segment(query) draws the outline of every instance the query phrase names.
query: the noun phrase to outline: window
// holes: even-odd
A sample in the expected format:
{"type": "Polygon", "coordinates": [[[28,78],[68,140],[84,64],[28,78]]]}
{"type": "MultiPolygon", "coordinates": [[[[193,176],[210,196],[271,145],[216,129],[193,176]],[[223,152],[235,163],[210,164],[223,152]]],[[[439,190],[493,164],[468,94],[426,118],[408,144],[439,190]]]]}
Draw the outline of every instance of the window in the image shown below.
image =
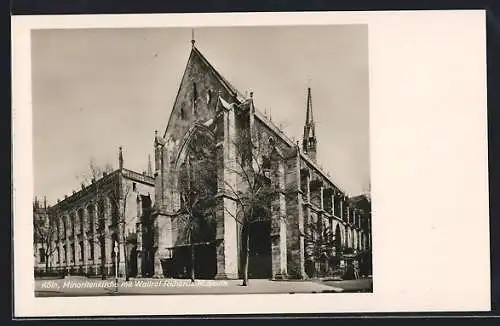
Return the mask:
{"type": "Polygon", "coordinates": [[[134,181],[132,184],[133,191],[136,191],[136,184],[134,181]]]}
{"type": "Polygon", "coordinates": [[[39,257],[40,263],[45,263],[45,252],[44,248],[39,248],[39,257]]]}
{"type": "Polygon", "coordinates": [[[61,257],[60,256],[61,254],[59,246],[57,249],[57,255],[56,260],[58,265],[61,261],[61,257]]]}
{"type": "Polygon", "coordinates": [[[88,209],[88,231],[91,235],[91,236],[93,235],[94,219],[94,211],[91,205],[88,209]]]}
{"type": "Polygon", "coordinates": [[[114,201],[112,201],[112,225],[117,225],[119,222],[119,213],[118,204],[114,201]]]}
{"type": "Polygon", "coordinates": [[[90,248],[89,252],[90,250],[90,259],[93,260],[94,258],[94,246],[92,242],[90,241],[92,240],[88,240],[89,250],[90,248]]]}
{"type": "Polygon", "coordinates": [[[82,240],[79,244],[80,254],[80,260],[83,261],[84,255],[84,244],[82,240]]]}
{"type": "Polygon", "coordinates": [[[206,96],[206,103],[209,104],[210,104],[211,99],[212,95],[212,91],[210,90],[208,90],[206,96]]]}
{"type": "Polygon", "coordinates": [[[79,220],[79,222],[80,226],[79,224],[80,233],[83,234],[84,232],[84,225],[85,223],[84,218],[84,214],[82,209],[81,208],[78,212],[79,220]]]}
{"type": "Polygon", "coordinates": [[[193,83],[193,97],[192,102],[193,100],[192,107],[192,113],[194,117],[195,115],[196,117],[197,113],[196,103],[198,96],[197,86],[196,83],[193,83]]]}
{"type": "Polygon", "coordinates": [[[70,261],[70,262],[74,262],[75,258],[75,248],[74,244],[71,244],[70,261]]]}

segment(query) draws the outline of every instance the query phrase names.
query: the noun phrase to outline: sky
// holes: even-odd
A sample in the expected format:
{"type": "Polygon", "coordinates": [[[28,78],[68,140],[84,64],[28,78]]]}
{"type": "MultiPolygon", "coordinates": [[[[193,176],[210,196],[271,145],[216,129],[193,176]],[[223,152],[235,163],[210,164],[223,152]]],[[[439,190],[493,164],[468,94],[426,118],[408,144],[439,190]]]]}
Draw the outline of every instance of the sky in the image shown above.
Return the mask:
{"type": "MultiPolygon", "coordinates": [[[[192,28],[138,28],[134,29],[82,29],[36,30],[32,32],[32,75],[34,186],[35,196],[46,196],[49,205],[78,189],[92,159],[99,165],[111,164],[117,169],[119,145],[123,147],[124,167],[139,172],[147,170],[148,154],[154,163],[153,143],[154,131],[164,132],[191,48],[192,28]]],[[[369,97],[368,30],[367,25],[333,25],[331,26],[227,27],[195,28],[194,33],[197,47],[219,72],[242,93],[253,91],[255,105],[259,110],[268,112],[275,124],[280,125],[291,138],[301,139],[305,120],[307,87],[311,86],[313,111],[318,143],[317,161],[333,178],[335,183],[350,195],[356,195],[365,191],[370,181],[369,144],[369,97]]]]}

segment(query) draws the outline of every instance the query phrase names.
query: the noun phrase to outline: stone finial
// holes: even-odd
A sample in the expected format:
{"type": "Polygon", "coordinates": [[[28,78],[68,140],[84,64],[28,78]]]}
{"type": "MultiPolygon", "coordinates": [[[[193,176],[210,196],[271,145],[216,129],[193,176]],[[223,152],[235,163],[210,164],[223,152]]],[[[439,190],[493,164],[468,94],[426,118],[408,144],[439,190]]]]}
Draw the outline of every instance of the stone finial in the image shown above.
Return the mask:
{"type": "Polygon", "coordinates": [[[149,153],[148,156],[148,160],[147,175],[149,176],[153,176],[152,167],[151,159],[151,155],[149,153]]]}
{"type": "Polygon", "coordinates": [[[122,146],[120,146],[119,149],[119,168],[120,170],[123,169],[123,157],[122,146]]]}
{"type": "Polygon", "coordinates": [[[250,93],[250,98],[253,99],[253,95],[254,93],[252,90],[250,93]]]}

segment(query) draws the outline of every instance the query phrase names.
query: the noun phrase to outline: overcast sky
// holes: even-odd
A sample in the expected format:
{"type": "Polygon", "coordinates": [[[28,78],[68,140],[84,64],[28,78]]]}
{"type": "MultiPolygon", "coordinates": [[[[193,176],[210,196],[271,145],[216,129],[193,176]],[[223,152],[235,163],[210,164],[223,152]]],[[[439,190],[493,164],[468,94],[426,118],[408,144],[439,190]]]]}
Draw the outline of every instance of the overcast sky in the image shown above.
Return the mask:
{"type": "MultiPolygon", "coordinates": [[[[141,172],[147,169],[148,154],[154,162],[153,151],[154,130],[164,132],[190,51],[191,29],[181,28],[122,29],[40,30],[32,33],[33,115],[35,196],[46,196],[50,204],[79,188],[80,176],[86,172],[91,158],[101,165],[109,163],[116,168],[118,164],[118,146],[124,146],[124,167],[141,172]]],[[[368,26],[354,25],[338,26],[285,27],[196,28],[195,35],[197,47],[222,75],[243,93],[253,91],[257,109],[271,111],[273,123],[280,124],[289,136],[301,139],[305,118],[306,94],[308,82],[312,89],[312,102],[318,142],[318,161],[349,194],[358,194],[365,190],[370,179],[369,160],[368,26]]]]}

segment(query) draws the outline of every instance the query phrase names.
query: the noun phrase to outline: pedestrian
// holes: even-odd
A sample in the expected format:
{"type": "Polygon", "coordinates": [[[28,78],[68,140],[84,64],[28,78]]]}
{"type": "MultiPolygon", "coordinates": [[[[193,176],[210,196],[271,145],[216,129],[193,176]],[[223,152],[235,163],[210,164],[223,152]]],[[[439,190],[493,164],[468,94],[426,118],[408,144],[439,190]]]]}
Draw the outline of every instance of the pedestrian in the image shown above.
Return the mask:
{"type": "Polygon", "coordinates": [[[353,263],[354,271],[354,279],[359,279],[359,263],[357,259],[355,259],[353,263]]]}

